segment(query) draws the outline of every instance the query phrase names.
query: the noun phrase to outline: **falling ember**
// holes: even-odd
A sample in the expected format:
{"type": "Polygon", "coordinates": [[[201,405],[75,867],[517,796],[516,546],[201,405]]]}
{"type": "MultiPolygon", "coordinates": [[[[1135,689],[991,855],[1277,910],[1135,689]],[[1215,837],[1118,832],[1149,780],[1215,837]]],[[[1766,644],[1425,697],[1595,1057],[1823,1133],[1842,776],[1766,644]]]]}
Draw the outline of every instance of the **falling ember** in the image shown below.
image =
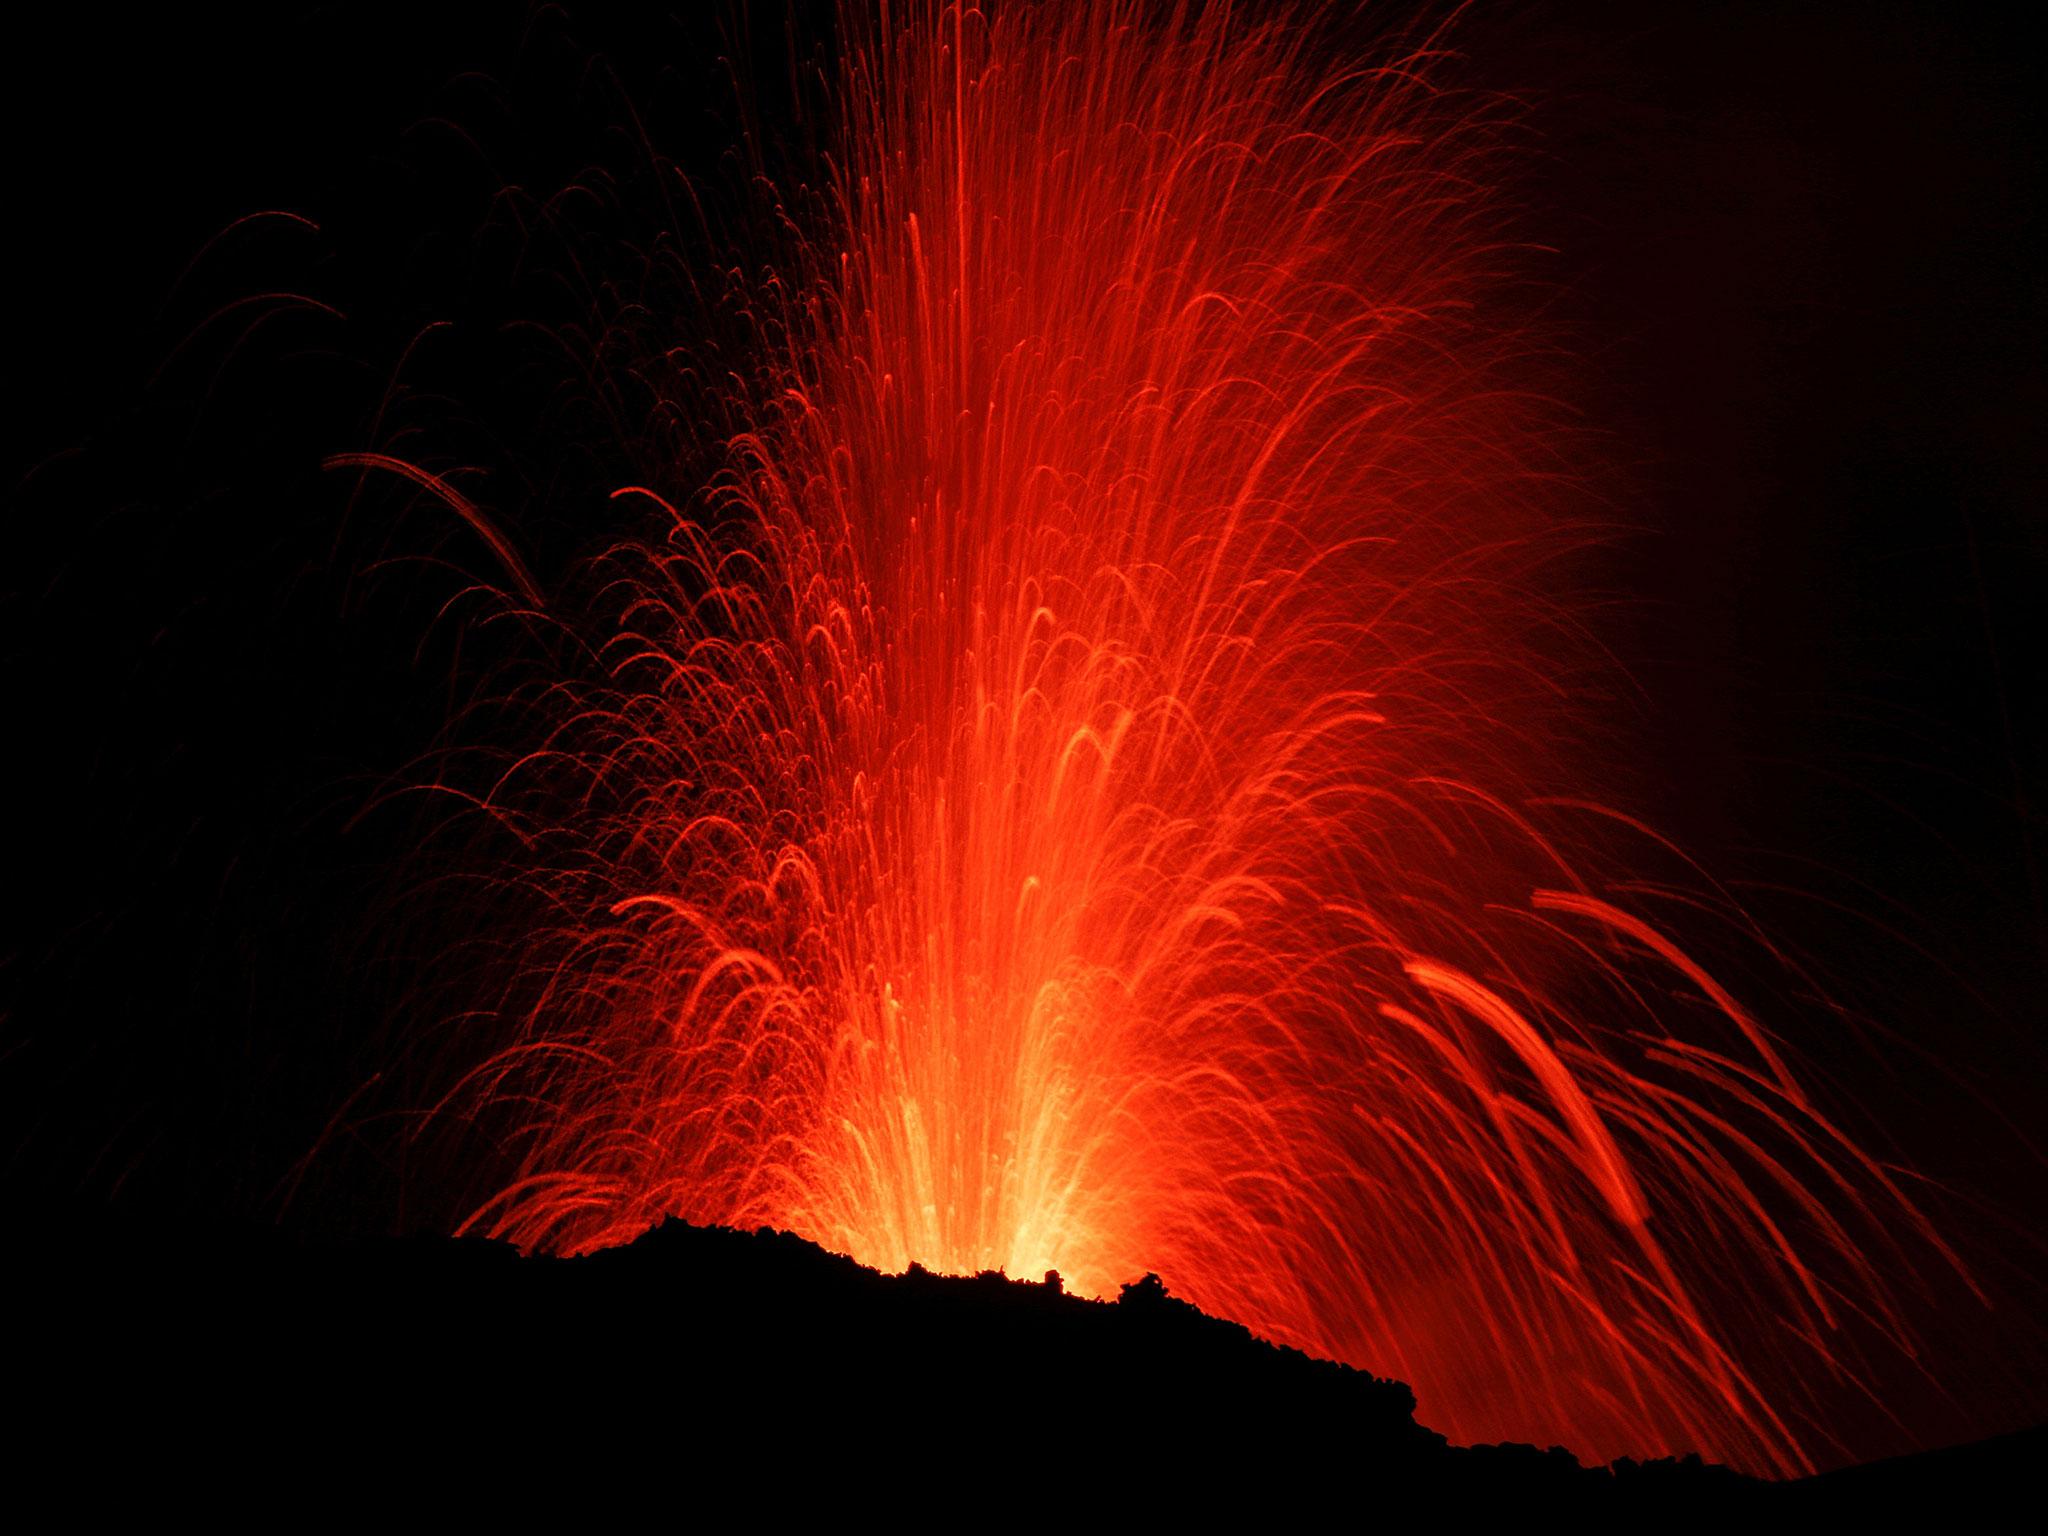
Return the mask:
{"type": "MultiPolygon", "coordinates": [[[[1616,848],[1668,849],[1583,797],[1584,762],[1560,744],[1586,710],[1558,565],[1586,536],[1544,350],[1513,320],[1515,267],[1486,192],[1506,147],[1499,112],[1442,90],[1427,46],[1367,68],[1332,69],[1290,29],[1209,7],[1015,5],[847,15],[823,182],[787,205],[803,242],[773,276],[733,279],[754,357],[708,404],[725,460],[712,482],[621,486],[609,515],[659,532],[603,557],[599,629],[555,612],[601,662],[538,696],[548,725],[479,799],[532,849],[522,881],[560,918],[530,938],[492,1041],[440,1107],[512,1126],[518,1174],[470,1216],[469,1228],[568,1252],[625,1241],[663,1217],[785,1227],[878,1266],[1061,1274],[1093,1295],[1155,1269],[1178,1294],[1275,1339],[1411,1381],[1425,1422],[1459,1439],[1561,1441],[1593,1457],[1699,1449],[1761,1471],[1797,1471],[1822,1441],[1800,1376],[1856,1373],[1847,1324],[1905,1337],[1887,1287],[1901,1234],[1940,1247],[1892,1177],[1823,1116],[1788,1045],[1676,937],[1710,927],[1708,900],[1618,869],[1616,848]]],[[[463,515],[504,561],[508,605],[549,610],[509,542],[443,479],[375,454],[345,464],[402,471],[463,515]]]]}

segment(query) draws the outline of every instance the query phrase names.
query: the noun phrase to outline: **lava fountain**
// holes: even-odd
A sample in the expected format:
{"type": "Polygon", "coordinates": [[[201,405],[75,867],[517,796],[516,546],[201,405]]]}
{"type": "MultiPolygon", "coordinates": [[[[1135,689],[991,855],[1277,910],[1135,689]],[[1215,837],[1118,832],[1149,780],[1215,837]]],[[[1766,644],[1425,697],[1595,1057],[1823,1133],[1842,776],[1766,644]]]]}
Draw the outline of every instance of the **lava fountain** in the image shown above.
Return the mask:
{"type": "Polygon", "coordinates": [[[443,479],[393,457],[345,456],[407,473],[473,523],[504,563],[503,607],[569,630],[591,660],[522,702],[532,740],[474,793],[532,855],[509,879],[545,908],[439,1116],[502,1123],[516,1168],[466,1225],[540,1250],[582,1251],[627,1240],[663,1217],[786,1228],[885,1269],[1058,1271],[1092,1295],[1153,1269],[1197,1305],[1283,1342],[1411,1381],[1425,1421],[1461,1440],[1532,1439],[1603,1457],[1698,1448],[1758,1471],[1798,1471],[1825,1435],[1804,1380],[1855,1376],[1858,1330],[1901,1341],[1900,1244],[1941,1247],[1892,1174],[1833,1123],[1757,1003],[1773,951],[1703,877],[1656,877],[1683,861],[1585,788],[1600,669],[1576,627],[1568,567],[1591,535],[1580,452],[1491,190],[1516,146],[1510,107],[1447,89],[1430,38],[1342,67],[1296,22],[1253,21],[1228,5],[902,5],[843,15],[816,180],[771,193],[780,257],[729,276],[710,304],[745,334],[746,366],[657,342],[719,464],[696,483],[664,464],[615,494],[589,615],[550,609],[506,539],[443,479]],[[1710,969],[1694,936],[1743,960],[1710,969]]]}

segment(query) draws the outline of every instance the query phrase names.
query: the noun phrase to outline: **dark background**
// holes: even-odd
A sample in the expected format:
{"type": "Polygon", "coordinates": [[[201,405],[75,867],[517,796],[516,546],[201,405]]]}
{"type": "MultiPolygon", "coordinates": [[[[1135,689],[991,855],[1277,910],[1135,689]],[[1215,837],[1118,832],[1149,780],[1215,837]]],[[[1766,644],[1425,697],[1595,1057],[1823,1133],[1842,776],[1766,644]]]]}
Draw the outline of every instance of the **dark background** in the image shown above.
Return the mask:
{"type": "MultiPolygon", "coordinates": [[[[572,378],[548,335],[662,296],[661,275],[581,277],[576,253],[648,241],[673,190],[642,136],[718,195],[738,166],[724,57],[745,28],[723,15],[283,4],[266,11],[67,18],[16,31],[8,51],[9,402],[0,579],[7,704],[6,932],[0,942],[0,1177],[12,1203],[186,1224],[283,1217],[332,1233],[445,1220],[387,1108],[417,1101],[391,1019],[413,1016],[440,937],[378,930],[419,823],[401,804],[368,810],[429,744],[487,657],[436,611],[488,557],[443,511],[351,491],[318,460],[431,422],[441,462],[470,463],[544,584],[602,535],[549,512],[624,479],[650,449],[632,384],[572,378]],[[564,226],[545,200],[577,182],[564,226]]],[[[1955,1186],[1968,1238],[1994,1273],[2020,1275],[2039,1259],[2042,1163],[2019,1129],[2041,1106],[2043,674],[2037,615],[2048,564],[2042,485],[2040,56],[1991,9],[1929,4],[1512,5],[1477,6],[1455,33],[1472,81],[1524,97],[1536,135],[1513,196],[1580,366],[1585,418],[1610,441],[1612,515],[1631,528],[1598,563],[1596,628],[1636,682],[1614,705],[1615,755],[1599,791],[1673,834],[1856,1006],[1896,1031],[1798,1042],[1917,1170],[1955,1186]]],[[[805,135],[779,60],[784,8],[758,7],[758,150],[805,135]]],[[[716,254],[680,217],[664,254],[716,254]]]]}

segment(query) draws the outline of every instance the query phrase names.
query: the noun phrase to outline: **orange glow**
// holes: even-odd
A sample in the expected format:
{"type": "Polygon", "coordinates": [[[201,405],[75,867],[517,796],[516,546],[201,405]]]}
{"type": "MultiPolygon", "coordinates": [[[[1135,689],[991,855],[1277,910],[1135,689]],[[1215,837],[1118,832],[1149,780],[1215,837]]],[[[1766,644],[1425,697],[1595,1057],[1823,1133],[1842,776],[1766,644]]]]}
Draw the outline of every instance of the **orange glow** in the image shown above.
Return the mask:
{"type": "MultiPolygon", "coordinates": [[[[1411,1381],[1423,1421],[1461,1440],[1530,1439],[1601,1457],[1700,1449],[1758,1471],[1809,1465],[1798,1375],[1856,1369],[1833,1341],[1845,1310],[1904,1332],[1864,1247],[1883,1226],[1933,1239],[1897,1187],[1825,1117],[1762,1021],[1670,935],[1670,889],[1626,873],[1624,821],[1543,797],[1586,775],[1564,743],[1590,705],[1564,562],[1589,537],[1552,355],[1525,325],[1490,191],[1514,137],[1504,108],[1447,91],[1426,41],[1366,68],[1306,53],[1302,30],[1193,7],[899,5],[885,23],[848,16],[828,179],[780,205],[802,236],[778,270],[730,279],[755,369],[714,362],[726,467],[713,483],[622,487],[610,512],[660,527],[609,552],[600,681],[567,680],[541,704],[547,735],[484,798],[520,828],[558,927],[532,936],[499,1040],[441,1107],[511,1109],[520,1171],[468,1224],[534,1248],[575,1252],[627,1240],[664,1216],[787,1228],[884,1269],[1057,1271],[1089,1295],[1156,1270],[1176,1293],[1280,1341],[1411,1381]]],[[[539,592],[504,546],[523,603],[539,592]]]]}

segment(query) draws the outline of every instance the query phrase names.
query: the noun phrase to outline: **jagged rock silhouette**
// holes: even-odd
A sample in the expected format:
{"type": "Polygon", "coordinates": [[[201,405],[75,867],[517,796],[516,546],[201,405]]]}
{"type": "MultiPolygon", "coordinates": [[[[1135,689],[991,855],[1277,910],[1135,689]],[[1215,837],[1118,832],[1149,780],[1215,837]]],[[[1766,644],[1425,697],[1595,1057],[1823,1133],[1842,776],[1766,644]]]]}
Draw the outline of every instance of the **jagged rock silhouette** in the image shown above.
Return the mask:
{"type": "MultiPolygon", "coordinates": [[[[499,1242],[418,1237],[341,1248],[307,1249],[270,1233],[171,1239],[99,1232],[54,1239],[21,1278],[35,1324],[14,1384],[30,1451],[88,1447],[120,1464],[126,1489],[198,1488],[267,1496],[305,1487],[390,1487],[417,1476],[512,1477],[523,1499],[567,1495],[591,1477],[616,1473],[696,1493],[767,1488],[784,1514],[898,1484],[905,1509],[1064,1508],[1085,1489],[1094,1509],[1145,1518],[1340,1510],[1703,1516],[1774,1510],[1830,1515],[1933,1497],[1958,1510],[2039,1459],[2042,1434],[1782,1486],[1759,1483],[1694,1458],[1591,1469],[1556,1447],[1454,1447],[1420,1423],[1409,1387],[1269,1344],[1176,1298],[1151,1274],[1106,1303],[1068,1295],[1057,1277],[882,1275],[786,1233],[697,1228],[672,1220],[630,1245],[572,1259],[526,1258],[499,1242]]],[[[19,1465],[46,1470],[53,1457],[26,1453],[19,1465]]]]}

